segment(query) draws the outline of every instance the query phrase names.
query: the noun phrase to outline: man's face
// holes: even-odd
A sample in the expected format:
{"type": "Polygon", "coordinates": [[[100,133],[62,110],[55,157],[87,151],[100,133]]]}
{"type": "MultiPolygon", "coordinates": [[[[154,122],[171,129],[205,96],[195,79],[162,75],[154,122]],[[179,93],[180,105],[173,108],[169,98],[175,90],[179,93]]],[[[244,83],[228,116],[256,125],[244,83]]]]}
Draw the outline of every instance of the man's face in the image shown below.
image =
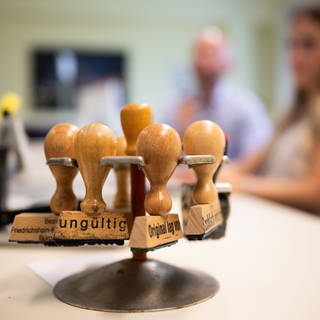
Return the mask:
{"type": "Polygon", "coordinates": [[[196,44],[194,49],[194,53],[193,60],[194,68],[199,78],[203,79],[204,78],[216,78],[222,73],[223,67],[223,49],[224,45],[222,39],[216,39],[199,39],[196,44]]]}
{"type": "Polygon", "coordinates": [[[292,25],[290,34],[289,45],[289,55],[291,68],[294,82],[297,88],[306,90],[314,88],[319,85],[320,79],[320,25],[313,21],[309,18],[304,16],[296,18],[292,25]]]}

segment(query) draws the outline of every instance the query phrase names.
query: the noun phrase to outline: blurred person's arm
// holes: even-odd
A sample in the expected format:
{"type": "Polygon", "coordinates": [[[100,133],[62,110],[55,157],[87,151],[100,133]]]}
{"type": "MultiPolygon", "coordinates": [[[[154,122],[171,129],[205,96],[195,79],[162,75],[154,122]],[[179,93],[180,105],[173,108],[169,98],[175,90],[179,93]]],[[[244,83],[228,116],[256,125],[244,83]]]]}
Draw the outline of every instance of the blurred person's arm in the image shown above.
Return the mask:
{"type": "Polygon", "coordinates": [[[319,194],[320,190],[320,146],[319,146],[314,152],[310,165],[310,169],[309,173],[306,177],[297,179],[282,179],[262,177],[256,175],[244,173],[239,171],[227,180],[232,183],[234,190],[246,193],[284,204],[296,207],[300,209],[315,212],[320,210],[320,198],[319,194]]]}
{"type": "Polygon", "coordinates": [[[244,156],[238,161],[223,166],[219,175],[219,181],[227,181],[231,179],[233,175],[254,174],[258,172],[262,165],[269,149],[269,144],[259,150],[246,156],[244,156]]]}
{"type": "Polygon", "coordinates": [[[239,125],[239,131],[236,137],[238,139],[235,142],[238,146],[240,153],[237,159],[233,160],[230,164],[223,167],[219,175],[219,180],[227,181],[240,174],[253,174],[258,172],[269,150],[272,131],[272,126],[263,104],[257,97],[250,93],[247,93],[241,100],[241,122],[239,125]]]}
{"type": "MultiPolygon", "coordinates": [[[[269,145],[260,150],[245,157],[244,157],[239,161],[234,163],[223,165],[220,171],[218,176],[218,180],[222,182],[233,181],[239,176],[245,174],[253,174],[257,172],[260,168],[265,158],[268,151],[269,145]]],[[[184,167],[180,168],[178,167],[174,173],[173,177],[187,183],[195,182],[196,178],[193,170],[188,170],[190,169],[184,167]]]]}
{"type": "Polygon", "coordinates": [[[239,100],[240,107],[238,112],[241,112],[241,119],[239,125],[237,140],[237,147],[239,151],[236,162],[247,162],[242,159],[247,159],[251,158],[251,163],[254,158],[259,158],[263,157],[260,153],[264,154],[265,146],[269,143],[272,136],[272,132],[273,130],[271,122],[264,105],[261,100],[252,93],[248,92],[243,95],[239,100]]]}

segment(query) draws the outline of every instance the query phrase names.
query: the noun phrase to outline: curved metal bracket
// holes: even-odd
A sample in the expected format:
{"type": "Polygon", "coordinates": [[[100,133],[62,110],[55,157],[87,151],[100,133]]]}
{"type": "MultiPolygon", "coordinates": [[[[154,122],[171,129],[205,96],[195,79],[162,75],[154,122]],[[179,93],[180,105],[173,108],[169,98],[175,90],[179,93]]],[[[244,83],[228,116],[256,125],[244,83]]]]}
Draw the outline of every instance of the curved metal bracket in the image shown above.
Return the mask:
{"type": "Polygon", "coordinates": [[[52,157],[47,160],[46,164],[50,166],[55,166],[72,167],[78,167],[77,161],[76,160],[69,157],[52,157]]]}
{"type": "Polygon", "coordinates": [[[179,164],[187,165],[190,167],[201,165],[210,164],[214,164],[216,161],[215,157],[211,155],[186,155],[182,157],[181,157],[179,161],[179,164]]]}
{"type": "MultiPolygon", "coordinates": [[[[120,167],[126,167],[132,164],[137,165],[140,169],[146,165],[142,156],[106,156],[101,158],[100,163],[101,166],[120,167]]],[[[201,165],[210,164],[214,164],[216,161],[215,157],[211,155],[187,155],[179,158],[179,165],[187,165],[190,167],[201,165]]],[[[52,166],[74,167],[78,167],[77,160],[69,157],[52,157],[47,160],[47,165],[52,166]]],[[[227,163],[230,161],[228,157],[224,155],[223,159],[223,163],[227,163]]]]}
{"type": "Polygon", "coordinates": [[[101,158],[100,163],[101,166],[120,167],[128,166],[129,165],[134,164],[132,165],[137,165],[140,169],[145,166],[145,163],[143,157],[139,156],[106,156],[101,158]]]}

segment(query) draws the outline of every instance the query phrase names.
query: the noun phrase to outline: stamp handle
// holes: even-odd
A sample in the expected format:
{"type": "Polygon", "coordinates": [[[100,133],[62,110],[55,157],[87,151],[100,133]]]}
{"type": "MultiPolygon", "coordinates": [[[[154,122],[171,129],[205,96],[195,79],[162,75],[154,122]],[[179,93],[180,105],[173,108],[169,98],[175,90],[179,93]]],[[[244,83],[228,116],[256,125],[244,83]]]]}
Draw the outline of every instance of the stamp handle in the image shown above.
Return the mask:
{"type": "Polygon", "coordinates": [[[193,198],[197,204],[208,204],[217,200],[217,192],[213,182],[213,177],[221,162],[224,154],[225,144],[225,140],[224,133],[218,125],[211,121],[205,120],[199,121],[193,123],[187,128],[183,138],[183,148],[186,155],[195,155],[199,154],[204,155],[210,155],[215,156],[216,162],[212,164],[207,164],[195,166],[193,168],[197,177],[197,182],[193,192],[193,198]]]}
{"type": "MultiPolygon", "coordinates": [[[[77,206],[77,199],[72,189],[72,183],[78,171],[78,169],[74,167],[67,167],[48,165],[56,181],[56,189],[50,201],[50,207],[53,213],[57,215],[61,213],[64,210],[76,210],[77,206]]],[[[78,129],[76,126],[68,123],[63,123],[57,125],[50,129],[46,136],[44,143],[44,151],[46,159],[57,157],[66,157],[75,158],[75,151],[74,144],[78,129]]]]}
{"type": "MultiPolygon", "coordinates": [[[[136,144],[138,136],[142,130],[153,122],[152,107],[146,104],[128,104],[122,108],[120,116],[121,116],[121,124],[127,143],[126,154],[129,156],[136,156],[136,144]]],[[[131,183],[131,204],[133,219],[137,216],[144,216],[145,214],[144,201],[146,190],[144,173],[139,169],[137,165],[131,165],[131,183]]],[[[146,253],[133,253],[133,260],[146,260],[146,253]]]]}
{"type": "Polygon", "coordinates": [[[86,126],[79,130],[75,142],[76,157],[81,175],[85,184],[86,192],[84,200],[80,203],[81,211],[90,214],[97,214],[106,211],[106,204],[103,199],[102,194],[102,189],[107,176],[111,168],[108,166],[100,166],[100,159],[104,156],[114,156],[116,153],[116,138],[111,129],[104,125],[99,123],[93,123],[86,126]]]}
{"type": "MultiPolygon", "coordinates": [[[[151,106],[144,104],[128,104],[122,108],[121,113],[121,123],[122,127],[127,143],[126,154],[129,156],[136,156],[136,145],[138,136],[143,129],[148,126],[153,122],[153,118],[151,106]]],[[[145,177],[143,172],[135,165],[131,165],[131,202],[133,217],[138,216],[145,216],[144,199],[146,190],[145,183],[145,177]]]]}
{"type": "Polygon", "coordinates": [[[122,127],[127,143],[126,154],[130,156],[136,156],[136,144],[138,136],[142,130],[153,122],[153,118],[151,106],[144,104],[128,104],[122,108],[121,113],[121,121],[122,127]]]}
{"type": "Polygon", "coordinates": [[[181,141],[177,132],[169,126],[164,124],[153,124],[142,130],[138,138],[137,145],[137,155],[143,156],[145,164],[143,168],[144,172],[150,183],[151,189],[147,194],[144,203],[146,211],[151,215],[160,215],[166,217],[171,209],[172,205],[172,201],[166,187],[169,179],[170,178],[179,162],[182,148],[181,147],[181,141]]]}

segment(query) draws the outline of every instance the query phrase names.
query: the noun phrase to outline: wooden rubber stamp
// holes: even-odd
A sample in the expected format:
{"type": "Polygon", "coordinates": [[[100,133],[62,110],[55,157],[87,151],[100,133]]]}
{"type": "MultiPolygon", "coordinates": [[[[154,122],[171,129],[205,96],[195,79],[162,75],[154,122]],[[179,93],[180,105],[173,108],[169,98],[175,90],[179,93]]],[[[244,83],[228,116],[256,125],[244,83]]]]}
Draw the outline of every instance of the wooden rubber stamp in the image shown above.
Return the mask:
{"type": "MultiPolygon", "coordinates": [[[[228,152],[228,138],[226,137],[225,149],[223,159],[215,173],[213,177],[213,181],[215,184],[218,193],[223,221],[207,238],[214,239],[219,239],[225,236],[227,227],[227,222],[229,217],[230,209],[230,203],[229,198],[232,191],[231,184],[224,182],[216,182],[217,177],[222,166],[225,162],[229,163],[228,152]]],[[[181,187],[181,209],[183,220],[183,225],[185,229],[190,210],[190,207],[196,204],[192,198],[192,195],[195,184],[191,183],[183,183],[181,187]]]]}
{"type": "MultiPolygon", "coordinates": [[[[48,165],[56,181],[56,189],[50,203],[50,207],[53,213],[23,213],[16,216],[12,228],[9,241],[28,242],[43,242],[48,244],[54,242],[53,237],[55,226],[57,222],[59,214],[64,210],[77,210],[77,199],[73,191],[72,186],[73,181],[78,171],[77,167],[58,166],[48,165]]],[[[74,142],[78,129],[74,125],[65,123],[54,126],[47,134],[44,143],[44,150],[46,159],[58,157],[64,157],[75,158],[74,142]]]]}
{"type": "Polygon", "coordinates": [[[172,202],[166,187],[168,181],[178,164],[181,152],[181,143],[180,138],[176,131],[169,126],[162,124],[152,124],[141,131],[137,141],[137,155],[143,157],[145,163],[143,170],[150,183],[151,190],[146,194],[144,202],[145,209],[151,216],[144,216],[135,218],[130,239],[130,246],[133,251],[142,252],[152,250],[175,243],[182,235],[181,225],[177,214],[168,214],[172,206],[172,202]]]}
{"type": "Polygon", "coordinates": [[[99,123],[94,123],[86,126],[79,130],[75,142],[76,157],[79,169],[85,185],[85,191],[86,189],[85,197],[80,205],[81,211],[89,215],[92,215],[106,211],[106,204],[103,199],[102,194],[102,189],[107,176],[111,168],[106,166],[100,166],[100,159],[104,156],[114,156],[116,153],[116,138],[111,129],[104,125],[99,123]]]}
{"type": "MultiPolygon", "coordinates": [[[[125,209],[130,210],[131,208],[130,202],[129,187],[130,169],[129,165],[123,164],[124,165],[119,164],[119,165],[114,166],[114,169],[116,181],[116,193],[114,197],[113,209],[120,209],[118,210],[125,209]]],[[[127,144],[124,136],[122,136],[117,138],[116,149],[116,156],[126,156],[126,148],[127,144]]]]}
{"type": "MultiPolygon", "coordinates": [[[[60,166],[48,165],[56,181],[56,190],[51,200],[50,205],[52,212],[58,215],[64,210],[76,210],[78,203],[78,201],[73,191],[72,186],[73,181],[78,172],[78,168],[74,167],[60,166]]],[[[58,157],[70,157],[71,159],[75,159],[75,152],[74,143],[78,129],[77,127],[69,124],[60,124],[53,127],[48,133],[44,142],[44,150],[47,161],[51,158],[58,157]]]]}
{"type": "Polygon", "coordinates": [[[213,182],[213,176],[221,163],[225,147],[225,138],[223,132],[219,126],[212,122],[204,120],[205,121],[198,121],[193,123],[187,128],[183,138],[183,148],[186,155],[212,155],[215,159],[215,163],[211,164],[196,165],[192,167],[197,177],[197,181],[192,194],[192,201],[197,205],[191,205],[184,232],[188,239],[202,239],[208,237],[222,222],[222,217],[220,204],[216,188],[213,182]]]}
{"type": "MultiPolygon", "coordinates": [[[[126,151],[126,155],[131,156],[136,156],[136,145],[138,136],[143,129],[150,125],[153,121],[152,109],[149,105],[145,104],[128,104],[122,108],[120,116],[121,116],[121,123],[122,127],[127,143],[126,151]]],[[[144,174],[137,165],[131,165],[131,202],[133,217],[138,216],[145,215],[145,211],[143,201],[145,194],[145,178],[144,174]]]]}
{"type": "MultiPolygon", "coordinates": [[[[215,183],[218,194],[223,221],[220,225],[216,227],[214,231],[209,235],[205,238],[215,239],[219,239],[225,236],[226,234],[227,225],[230,212],[230,203],[229,198],[231,194],[232,190],[230,183],[220,182],[215,183]]],[[[192,195],[195,184],[193,183],[183,183],[181,187],[181,211],[183,219],[184,230],[187,224],[191,206],[196,205],[192,199],[192,195]]]]}
{"type": "MultiPolygon", "coordinates": [[[[152,109],[150,105],[144,104],[128,104],[122,108],[120,116],[122,128],[127,142],[126,155],[131,157],[136,156],[136,145],[138,136],[143,129],[150,125],[153,121],[152,109]]],[[[135,164],[131,164],[130,169],[131,197],[131,206],[133,219],[140,216],[145,216],[144,201],[146,190],[146,186],[145,175],[139,166],[135,164]]],[[[143,261],[147,258],[145,253],[137,252],[133,252],[133,259],[136,260],[143,261]]]]}
{"type": "Polygon", "coordinates": [[[78,131],[75,141],[76,160],[85,185],[86,192],[83,200],[80,204],[81,211],[72,211],[66,210],[61,213],[55,230],[54,239],[58,242],[65,244],[70,243],[79,245],[86,243],[123,244],[123,240],[129,239],[130,221],[130,214],[121,212],[107,212],[107,207],[102,195],[102,189],[107,176],[111,168],[107,166],[100,166],[100,159],[105,156],[115,156],[116,152],[116,138],[111,129],[104,125],[98,123],[94,123],[86,126],[78,131]]]}

